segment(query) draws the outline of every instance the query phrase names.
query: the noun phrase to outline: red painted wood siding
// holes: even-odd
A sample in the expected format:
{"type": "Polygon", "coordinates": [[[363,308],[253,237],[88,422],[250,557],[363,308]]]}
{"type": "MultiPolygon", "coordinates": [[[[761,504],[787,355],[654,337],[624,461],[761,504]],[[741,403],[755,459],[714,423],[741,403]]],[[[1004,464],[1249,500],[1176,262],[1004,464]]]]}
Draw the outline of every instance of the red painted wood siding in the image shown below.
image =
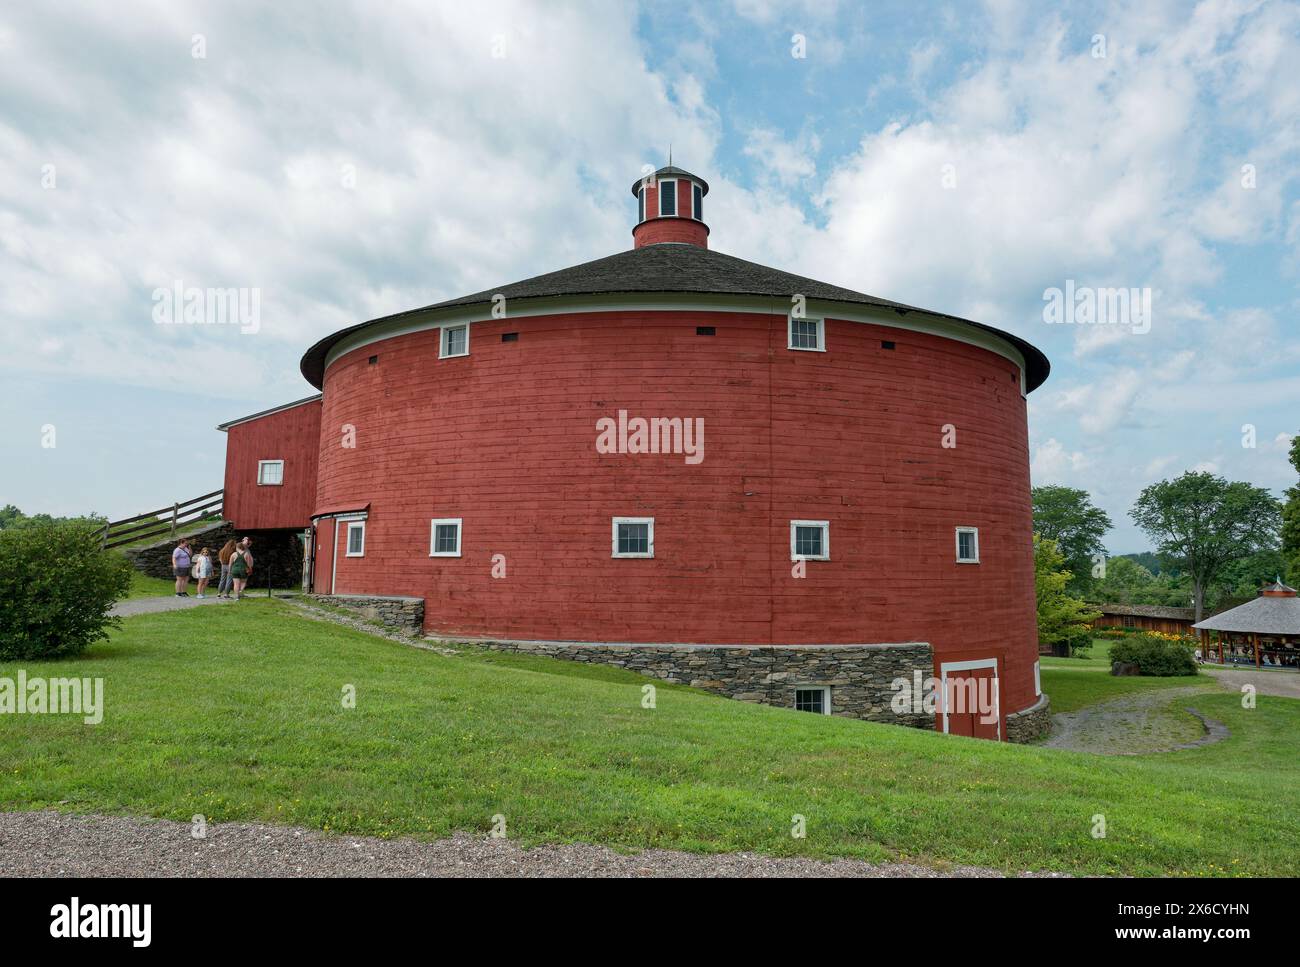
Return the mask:
{"type": "Polygon", "coordinates": [[[338,558],[338,592],[424,596],[427,630],[452,634],[543,639],[739,643],[847,643],[929,641],[939,656],[1000,659],[1004,714],[1034,704],[1033,665],[1037,658],[1026,412],[1015,365],[997,354],[960,342],[878,326],[827,320],[826,353],[789,351],[784,317],[758,314],[628,311],[474,323],[469,357],[439,360],[436,330],[395,337],[346,354],[326,373],[317,507],[371,504],[364,559],[338,558]],[[705,460],[692,467],[679,455],[603,455],[596,452],[596,421],[623,409],[631,416],[704,418],[705,460]],[[831,562],[808,562],[806,579],[792,578],[788,527],[791,519],[830,520],[831,562]],[[655,560],[611,559],[611,519],[614,515],[655,517],[655,560]],[[435,517],[463,517],[462,558],[429,558],[429,520],[435,517]],[[979,527],[980,565],[955,564],[955,527],[979,527]],[[356,450],[337,446],[344,422],[357,426],[356,450]],[[507,578],[490,576],[494,554],[505,555],[507,578]],[[957,448],[942,448],[943,426],[957,429],[957,448]],[[716,326],[716,336],[696,336],[696,325],[716,326]],[[505,331],[519,331],[518,342],[501,343],[505,331]]]}
{"type": "Polygon", "coordinates": [[[317,400],[230,427],[227,431],[224,506],[224,516],[240,530],[308,527],[316,498],[317,464],[320,442],[321,401],[317,400]],[[258,485],[258,461],[284,459],[283,485],[279,486],[258,485]]]}

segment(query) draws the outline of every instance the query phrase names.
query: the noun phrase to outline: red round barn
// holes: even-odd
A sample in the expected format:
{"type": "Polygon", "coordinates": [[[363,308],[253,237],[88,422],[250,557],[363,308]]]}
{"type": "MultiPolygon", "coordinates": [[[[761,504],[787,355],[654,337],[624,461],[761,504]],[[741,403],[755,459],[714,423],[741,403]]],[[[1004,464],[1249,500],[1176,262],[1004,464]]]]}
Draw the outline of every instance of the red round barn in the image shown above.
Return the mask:
{"type": "MultiPolygon", "coordinates": [[[[1040,708],[1025,396],[1049,373],[1044,354],[1019,338],[981,324],[881,299],[710,251],[703,210],[708,184],[671,165],[634,184],[638,213],[633,249],[567,269],[353,326],[317,342],[301,360],[304,377],[322,391],[313,502],[299,523],[312,528],[310,582],[317,594],[410,596],[424,601],[423,626],[428,634],[513,642],[756,647],[843,646],[827,653],[905,643],[928,644],[934,678],[996,680],[998,709],[992,724],[939,714],[939,729],[1006,737],[1008,715],[1040,708]]],[[[816,709],[880,718],[836,699],[836,678],[816,709]]]]}

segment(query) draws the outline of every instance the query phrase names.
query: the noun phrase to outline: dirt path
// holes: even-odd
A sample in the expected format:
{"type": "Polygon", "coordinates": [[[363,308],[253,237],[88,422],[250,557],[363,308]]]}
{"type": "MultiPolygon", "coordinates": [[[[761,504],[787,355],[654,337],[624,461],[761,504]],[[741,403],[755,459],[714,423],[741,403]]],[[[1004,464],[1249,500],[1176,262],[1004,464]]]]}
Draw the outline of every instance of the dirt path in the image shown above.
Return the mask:
{"type": "Polygon", "coordinates": [[[1300,699],[1300,674],[1288,671],[1202,669],[1204,673],[1214,677],[1227,691],[1240,692],[1242,686],[1248,684],[1255,686],[1257,694],[1300,699]]]}
{"type": "Polygon", "coordinates": [[[1200,686],[1140,692],[1053,716],[1053,730],[1044,746],[1105,755],[1147,754],[1191,748],[1219,741],[1229,735],[1227,728],[1215,720],[1203,717],[1192,705],[1191,696],[1204,695],[1208,691],[1200,686]]]}
{"type": "MultiPolygon", "coordinates": [[[[780,858],[751,853],[697,854],[657,849],[627,856],[604,847],[581,844],[552,845],[526,850],[508,839],[491,839],[462,834],[433,842],[334,835],[296,828],[240,823],[208,825],[203,839],[194,838],[190,824],[169,821],[46,812],[0,813],[0,876],[165,877],[238,876],[311,877],[351,876],[450,877],[832,877],[877,878],[1004,877],[1000,870],[958,866],[940,869],[910,864],[874,864],[853,860],[821,861],[803,858],[780,858]]],[[[1054,877],[1062,874],[1022,874],[1054,877]]]]}

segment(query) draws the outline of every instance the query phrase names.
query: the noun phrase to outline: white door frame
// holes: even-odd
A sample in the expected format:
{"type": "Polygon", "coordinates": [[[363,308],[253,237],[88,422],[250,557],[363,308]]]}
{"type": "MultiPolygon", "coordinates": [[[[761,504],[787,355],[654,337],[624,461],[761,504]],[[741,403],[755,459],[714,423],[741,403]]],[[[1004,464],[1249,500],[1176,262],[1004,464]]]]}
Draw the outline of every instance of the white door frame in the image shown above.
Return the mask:
{"type": "Polygon", "coordinates": [[[943,718],[943,734],[949,734],[947,681],[949,671],[969,670],[979,668],[992,668],[994,672],[993,681],[993,696],[995,704],[997,737],[1001,742],[1000,681],[998,671],[998,663],[996,658],[946,662],[941,662],[940,666],[942,714],[943,718]]]}

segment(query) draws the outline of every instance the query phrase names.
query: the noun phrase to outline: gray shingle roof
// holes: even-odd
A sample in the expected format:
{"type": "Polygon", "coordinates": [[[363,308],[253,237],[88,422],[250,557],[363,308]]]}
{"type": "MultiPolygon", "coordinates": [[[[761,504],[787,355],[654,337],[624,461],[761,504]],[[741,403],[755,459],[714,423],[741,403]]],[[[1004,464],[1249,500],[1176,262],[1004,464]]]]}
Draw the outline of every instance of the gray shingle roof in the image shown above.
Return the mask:
{"type": "Polygon", "coordinates": [[[1206,619],[1192,627],[1199,629],[1272,635],[1300,636],[1300,597],[1284,596],[1260,596],[1238,607],[1206,619]]]}
{"type": "Polygon", "coordinates": [[[793,294],[802,294],[808,299],[890,309],[902,316],[914,312],[958,323],[994,335],[1017,349],[1026,359],[1026,389],[1031,392],[1046,379],[1051,367],[1044,353],[1026,341],[996,328],[954,316],[898,303],[793,274],[690,244],[657,244],[642,247],[506,285],[361,323],[337,332],[317,342],[304,355],[299,366],[306,380],[321,389],[328,351],[342,339],[366,327],[426,311],[480,305],[488,307],[496,293],[510,299],[625,293],[715,294],[774,297],[788,301],[793,294]]]}
{"type": "MultiPolygon", "coordinates": [[[[704,195],[708,194],[709,188],[708,183],[702,178],[676,166],[670,165],[659,168],[654,175],[655,179],[681,177],[692,179],[700,183],[704,195]]],[[[638,196],[644,178],[638,178],[633,184],[631,189],[633,196],[638,196]]]]}
{"type": "Polygon", "coordinates": [[[1098,604],[1093,607],[1105,615],[1144,617],[1192,621],[1195,616],[1194,608],[1186,607],[1149,605],[1098,604]]]}

